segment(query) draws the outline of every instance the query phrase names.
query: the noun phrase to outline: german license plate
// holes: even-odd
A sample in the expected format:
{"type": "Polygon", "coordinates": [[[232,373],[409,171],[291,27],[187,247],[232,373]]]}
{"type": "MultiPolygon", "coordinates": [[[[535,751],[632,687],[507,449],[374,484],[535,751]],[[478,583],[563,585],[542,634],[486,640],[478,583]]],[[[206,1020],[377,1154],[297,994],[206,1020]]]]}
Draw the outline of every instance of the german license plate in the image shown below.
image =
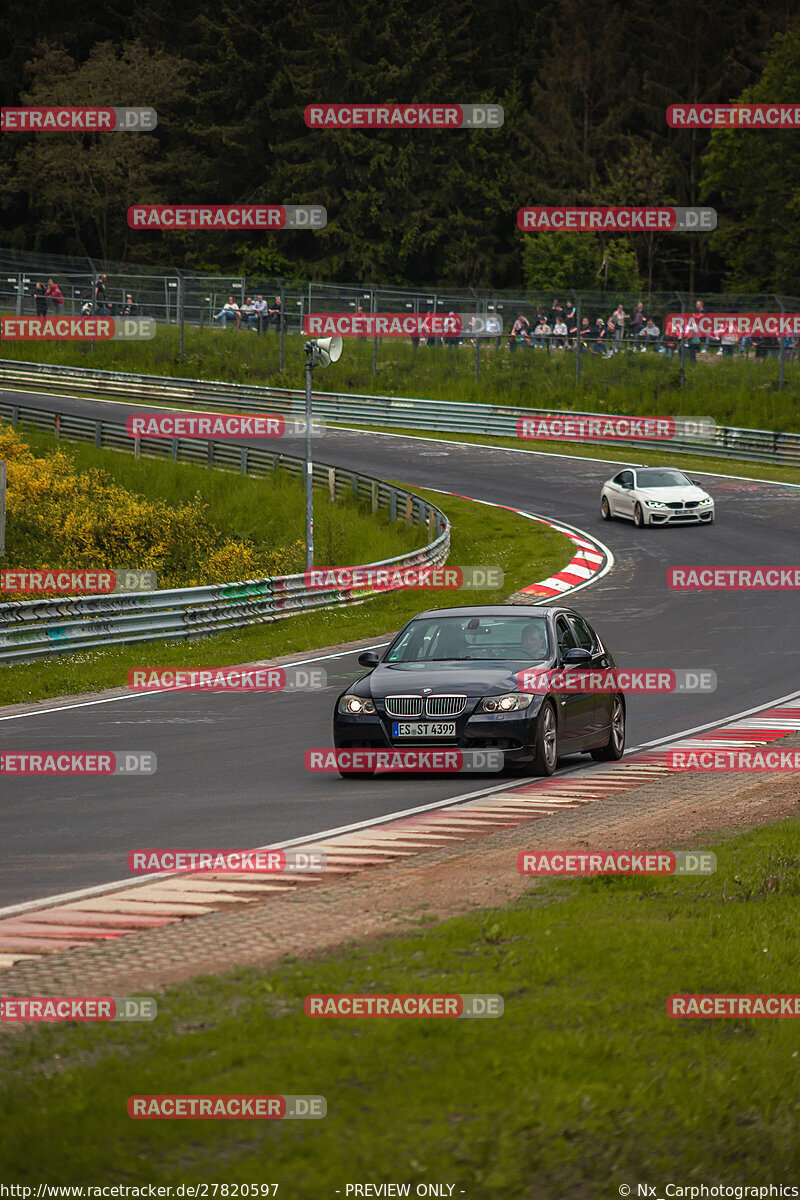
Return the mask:
{"type": "Polygon", "coordinates": [[[414,722],[410,723],[404,722],[392,722],[392,737],[435,738],[439,737],[446,738],[456,736],[456,721],[448,722],[414,722]]]}

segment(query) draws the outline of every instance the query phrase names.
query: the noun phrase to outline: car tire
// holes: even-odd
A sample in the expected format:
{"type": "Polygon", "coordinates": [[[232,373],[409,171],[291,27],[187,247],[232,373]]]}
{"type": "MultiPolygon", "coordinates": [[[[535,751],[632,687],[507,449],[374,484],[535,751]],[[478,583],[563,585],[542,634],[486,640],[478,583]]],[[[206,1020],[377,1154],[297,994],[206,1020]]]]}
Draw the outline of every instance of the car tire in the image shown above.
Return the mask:
{"type": "Polygon", "coordinates": [[[634,523],[637,528],[642,528],[645,526],[645,522],[643,510],[641,504],[637,502],[634,508],[634,523]]]}
{"type": "Polygon", "coordinates": [[[532,767],[532,773],[538,776],[551,777],[556,769],[558,761],[558,742],[556,713],[552,702],[548,700],[544,702],[540,711],[537,723],[535,741],[535,752],[532,767]]]}
{"type": "Polygon", "coordinates": [[[601,502],[601,515],[603,520],[609,521],[612,519],[612,515],[609,502],[607,497],[603,495],[601,502]]]}
{"type": "Polygon", "coordinates": [[[612,708],[611,725],[608,743],[604,746],[591,751],[592,758],[596,761],[617,761],[621,759],[624,753],[625,743],[626,721],[625,705],[620,695],[615,695],[612,708]]]}

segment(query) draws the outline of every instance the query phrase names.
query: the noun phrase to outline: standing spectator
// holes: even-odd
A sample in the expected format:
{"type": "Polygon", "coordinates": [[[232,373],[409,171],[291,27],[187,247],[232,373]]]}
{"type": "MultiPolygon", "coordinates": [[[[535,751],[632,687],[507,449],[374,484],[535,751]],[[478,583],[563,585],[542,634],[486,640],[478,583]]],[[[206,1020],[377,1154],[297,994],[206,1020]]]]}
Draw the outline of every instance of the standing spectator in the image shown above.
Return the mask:
{"type": "Polygon", "coordinates": [[[553,341],[552,343],[554,347],[566,348],[567,342],[567,326],[562,315],[553,326],[553,341]]]}
{"type": "Polygon", "coordinates": [[[227,301],[223,306],[219,313],[213,315],[213,320],[220,320],[224,329],[226,329],[228,321],[235,321],[238,327],[239,322],[238,317],[239,307],[234,300],[233,296],[229,296],[227,301]]]}
{"type": "Polygon", "coordinates": [[[110,310],[107,298],[107,278],[105,274],[99,276],[94,289],[94,310],[97,315],[108,314],[110,310]]]}
{"type": "Polygon", "coordinates": [[[65,300],[59,286],[51,279],[47,280],[46,296],[51,299],[58,313],[63,305],[65,304],[65,300]]]}
{"type": "Polygon", "coordinates": [[[564,318],[567,327],[568,339],[568,345],[574,346],[577,338],[578,328],[577,312],[571,301],[567,301],[565,309],[564,318]]]}
{"type": "Polygon", "coordinates": [[[638,302],[631,321],[631,326],[630,335],[634,349],[640,336],[645,323],[645,316],[643,310],[643,302],[638,302]]]}
{"type": "Polygon", "coordinates": [[[629,319],[629,315],[624,312],[623,305],[619,304],[612,315],[613,329],[614,343],[613,352],[616,353],[622,348],[624,336],[625,324],[625,320],[629,319]]]}
{"type": "Polygon", "coordinates": [[[36,316],[47,316],[47,296],[44,284],[41,282],[37,282],[34,288],[34,300],[36,316]]]}
{"type": "Polygon", "coordinates": [[[721,339],[721,345],[720,352],[723,356],[732,357],[739,340],[738,335],[730,330],[722,334],[721,339]]]}
{"type": "Polygon", "coordinates": [[[554,328],[557,323],[563,318],[564,312],[559,300],[555,299],[552,304],[549,319],[549,324],[554,328]]]}
{"type": "Polygon", "coordinates": [[[135,315],[136,309],[136,305],[135,305],[131,294],[126,294],[126,301],[122,309],[121,315],[127,317],[131,317],[135,315]]]}
{"type": "Polygon", "coordinates": [[[275,296],[274,301],[274,307],[269,310],[269,314],[270,322],[274,325],[276,333],[280,333],[284,320],[281,298],[280,296],[275,296]]]}
{"type": "Polygon", "coordinates": [[[263,333],[264,323],[268,318],[268,304],[264,299],[262,294],[259,294],[253,306],[255,311],[257,324],[256,327],[259,334],[263,333]]]}
{"type": "MultiPolygon", "coordinates": [[[[460,340],[458,336],[453,335],[442,338],[442,340],[450,349],[458,347],[460,340]]],[[[448,322],[446,326],[452,329],[456,327],[455,312],[451,311],[448,314],[448,318],[452,318],[454,320],[448,322]]]]}

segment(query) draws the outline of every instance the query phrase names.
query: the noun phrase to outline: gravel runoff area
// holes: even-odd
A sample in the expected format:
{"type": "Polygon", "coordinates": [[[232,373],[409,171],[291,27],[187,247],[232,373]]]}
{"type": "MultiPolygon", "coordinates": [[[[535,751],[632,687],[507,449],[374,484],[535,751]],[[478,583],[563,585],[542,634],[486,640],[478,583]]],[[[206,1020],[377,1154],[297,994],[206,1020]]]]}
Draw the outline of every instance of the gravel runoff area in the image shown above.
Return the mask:
{"type": "MultiPolygon", "coordinates": [[[[670,850],[706,848],[732,835],[800,813],[800,781],[792,774],[733,774],[711,772],[679,775],[551,816],[539,817],[498,832],[477,835],[385,865],[370,867],[348,878],[328,880],[285,896],[233,907],[178,924],[131,934],[116,940],[50,955],[44,960],[17,963],[0,972],[2,994],[154,994],[164,987],[199,976],[215,975],[246,966],[273,966],[286,956],[300,957],[417,929],[421,919],[435,923],[469,911],[503,906],[538,883],[517,873],[517,853],[523,850],[670,850]]],[[[794,734],[780,741],[781,749],[800,745],[800,735],[794,734]]],[[[408,794],[398,781],[398,805],[405,808],[408,794]]]]}

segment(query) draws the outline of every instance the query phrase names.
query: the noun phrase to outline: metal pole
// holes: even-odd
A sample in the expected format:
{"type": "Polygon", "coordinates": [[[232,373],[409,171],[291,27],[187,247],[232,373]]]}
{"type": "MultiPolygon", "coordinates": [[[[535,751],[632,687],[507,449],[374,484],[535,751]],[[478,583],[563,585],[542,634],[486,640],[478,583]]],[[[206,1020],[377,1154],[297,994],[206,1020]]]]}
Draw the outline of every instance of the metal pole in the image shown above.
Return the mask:
{"type": "Polygon", "coordinates": [[[176,269],[176,273],[178,282],[178,295],[177,300],[180,328],[180,346],[179,355],[182,360],[184,356],[184,284],[182,272],[176,269]]]}
{"type": "Polygon", "coordinates": [[[577,388],[580,382],[581,364],[581,330],[582,326],[581,307],[581,298],[573,289],[572,294],[576,300],[576,317],[577,329],[576,348],[575,371],[575,382],[577,388]]]}
{"type": "MultiPolygon", "coordinates": [[[[684,339],[681,332],[679,339],[679,356],[680,378],[680,385],[682,388],[685,384],[685,375],[684,356],[683,352],[684,348],[684,339]]],[[[679,301],[681,306],[681,313],[685,313],[685,303],[682,294],[674,292],[679,301]]]]}
{"type": "Polygon", "coordinates": [[[281,310],[279,326],[279,335],[280,339],[279,354],[279,369],[282,373],[284,366],[284,342],[285,328],[287,319],[286,312],[286,301],[283,281],[279,279],[279,284],[281,303],[281,310]]]}
{"type": "Polygon", "coordinates": [[[305,453],[306,463],[305,486],[305,510],[306,568],[311,569],[314,563],[313,528],[313,473],[311,428],[312,422],[312,355],[311,351],[306,351],[305,382],[306,389],[305,400],[306,432],[305,453]]]}
{"type": "MultiPolygon", "coordinates": [[[[378,340],[377,335],[373,341],[373,350],[372,373],[373,376],[377,374],[378,340]]],[[[377,312],[377,299],[374,291],[371,287],[371,311],[373,315],[377,312]]]]}
{"type": "MultiPolygon", "coordinates": [[[[784,367],[785,345],[785,336],[781,335],[780,340],[780,352],[779,375],[779,390],[782,390],[784,385],[784,367]]],[[[782,313],[786,310],[779,296],[776,295],[775,298],[779,306],[782,313]]]]}

